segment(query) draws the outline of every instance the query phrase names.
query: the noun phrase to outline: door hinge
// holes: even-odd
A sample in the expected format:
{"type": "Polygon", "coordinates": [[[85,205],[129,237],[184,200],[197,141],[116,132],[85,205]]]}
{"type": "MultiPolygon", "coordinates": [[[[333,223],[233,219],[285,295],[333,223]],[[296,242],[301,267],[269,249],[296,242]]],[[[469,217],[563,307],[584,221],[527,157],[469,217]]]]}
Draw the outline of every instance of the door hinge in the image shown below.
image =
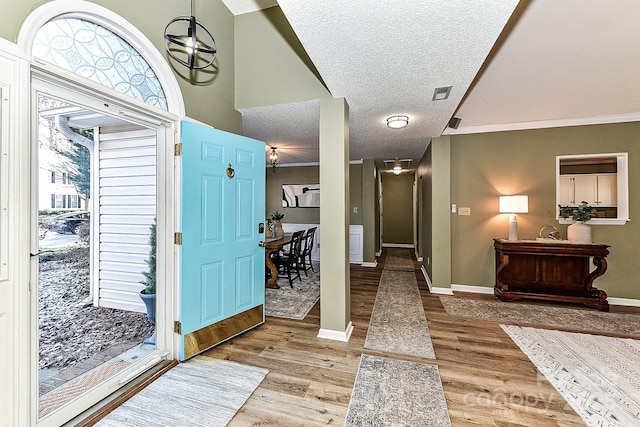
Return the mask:
{"type": "Polygon", "coordinates": [[[183,152],[183,144],[181,143],[176,143],[174,147],[174,155],[177,156],[182,156],[183,152]]]}
{"type": "Polygon", "coordinates": [[[181,232],[177,232],[175,233],[174,234],[174,243],[177,245],[182,245],[182,234],[181,232]]]}
{"type": "Polygon", "coordinates": [[[182,335],[182,329],[181,322],[179,321],[174,321],[174,332],[180,335],[182,335]]]}

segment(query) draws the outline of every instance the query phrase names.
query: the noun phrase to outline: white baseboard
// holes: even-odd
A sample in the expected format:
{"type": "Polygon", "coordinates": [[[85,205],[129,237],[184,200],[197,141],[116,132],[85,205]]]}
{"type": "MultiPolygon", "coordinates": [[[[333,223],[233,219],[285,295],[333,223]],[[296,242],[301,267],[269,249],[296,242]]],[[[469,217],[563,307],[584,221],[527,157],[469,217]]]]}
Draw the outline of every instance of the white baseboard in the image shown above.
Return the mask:
{"type": "Polygon", "coordinates": [[[629,306],[640,307],[640,300],[636,299],[620,298],[612,297],[608,297],[607,300],[608,301],[610,305],[614,305],[629,306]]]}
{"type": "Polygon", "coordinates": [[[454,295],[452,289],[448,288],[436,287],[432,287],[431,289],[431,293],[435,294],[448,295],[454,295]]]}
{"type": "Polygon", "coordinates": [[[451,287],[452,291],[475,293],[484,294],[494,294],[494,287],[473,286],[469,285],[464,285],[452,284],[451,287]]]}
{"type": "Polygon", "coordinates": [[[350,338],[351,334],[353,330],[353,325],[350,320],[345,331],[338,331],[326,329],[320,329],[317,337],[319,338],[328,339],[336,341],[348,342],[350,338]]]}
{"type": "Polygon", "coordinates": [[[405,248],[414,248],[414,245],[412,244],[408,244],[390,243],[383,243],[382,247],[386,247],[405,248]]]}
{"type": "Polygon", "coordinates": [[[421,267],[421,271],[424,277],[428,287],[428,288],[430,292],[432,288],[432,284],[428,274],[423,264],[421,267]]]}
{"type": "MultiPolygon", "coordinates": [[[[454,292],[463,292],[483,294],[494,294],[494,287],[477,286],[465,285],[452,284],[450,289],[454,292]]],[[[612,297],[608,297],[607,300],[611,306],[612,305],[627,306],[640,307],[640,300],[636,299],[620,298],[612,297]]],[[[436,291],[432,291],[432,293],[440,293],[436,291]]],[[[447,288],[440,288],[443,289],[447,288]]]]}
{"type": "Polygon", "coordinates": [[[377,267],[377,261],[373,261],[375,262],[363,262],[361,265],[361,266],[366,267],[373,267],[373,268],[377,267]]]}

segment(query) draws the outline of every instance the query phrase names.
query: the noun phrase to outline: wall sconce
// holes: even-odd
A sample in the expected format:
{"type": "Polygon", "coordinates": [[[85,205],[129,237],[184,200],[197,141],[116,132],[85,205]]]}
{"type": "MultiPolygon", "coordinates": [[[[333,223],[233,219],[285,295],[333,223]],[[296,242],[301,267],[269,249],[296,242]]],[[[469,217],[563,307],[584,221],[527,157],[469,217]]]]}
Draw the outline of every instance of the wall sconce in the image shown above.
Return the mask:
{"type": "Polygon", "coordinates": [[[499,209],[500,213],[510,213],[509,226],[509,233],[508,240],[518,240],[517,220],[516,213],[528,213],[528,195],[513,195],[511,196],[499,196],[499,209]]]}
{"type": "Polygon", "coordinates": [[[166,42],[166,49],[169,56],[182,65],[187,67],[191,70],[196,69],[203,69],[208,67],[214,62],[217,51],[215,41],[211,33],[197,20],[193,14],[193,0],[191,0],[191,17],[182,16],[172,19],[166,26],[164,32],[164,38],[166,42]],[[188,23],[186,35],[177,35],[168,33],[169,28],[173,23],[186,22],[188,23]],[[199,39],[197,33],[198,28],[201,29],[200,36],[204,32],[210,41],[206,43],[199,39]],[[196,58],[202,59],[206,65],[196,65],[196,58]],[[186,56],[186,60],[181,58],[186,56]]]}
{"type": "Polygon", "coordinates": [[[271,147],[271,151],[269,154],[269,159],[273,172],[275,173],[277,168],[279,167],[280,161],[279,155],[276,150],[278,148],[273,146],[271,147]]]}
{"type": "Polygon", "coordinates": [[[408,125],[409,117],[405,115],[396,115],[387,118],[387,126],[392,129],[398,129],[406,127],[408,125]]]}

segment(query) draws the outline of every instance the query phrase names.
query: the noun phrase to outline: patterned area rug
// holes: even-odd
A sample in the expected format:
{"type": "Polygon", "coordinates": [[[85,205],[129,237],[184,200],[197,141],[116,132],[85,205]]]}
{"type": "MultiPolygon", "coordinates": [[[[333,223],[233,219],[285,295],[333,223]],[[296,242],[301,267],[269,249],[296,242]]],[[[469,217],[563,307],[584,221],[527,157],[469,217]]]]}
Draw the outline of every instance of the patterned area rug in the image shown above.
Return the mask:
{"type": "Polygon", "coordinates": [[[387,270],[414,271],[415,269],[414,264],[412,260],[412,255],[410,250],[408,249],[390,248],[385,260],[384,269],[387,270]]]}
{"type": "Polygon", "coordinates": [[[227,361],[198,356],[173,368],[109,414],[95,425],[102,427],[131,427],[224,426],[229,422],[267,375],[267,370],[227,361]]]}
{"type": "Polygon", "coordinates": [[[383,269],[364,346],[367,349],[426,358],[435,359],[435,355],[417,283],[416,277],[414,272],[390,270],[383,269]]]}
{"type": "Polygon", "coordinates": [[[344,426],[348,427],[373,426],[379,427],[386,426],[451,426],[449,415],[437,365],[419,363],[363,354],[360,363],[344,426]]]}
{"type": "Polygon", "coordinates": [[[603,312],[591,309],[580,309],[562,306],[558,307],[496,301],[478,300],[446,296],[441,296],[440,299],[447,313],[451,315],[507,322],[538,325],[570,329],[584,332],[636,336],[640,337],[640,315],[603,312]]]}
{"type": "Polygon", "coordinates": [[[589,426],[605,427],[610,426],[640,426],[640,341],[636,340],[522,327],[510,325],[500,325],[504,330],[545,376],[584,421],[589,426]]]}
{"type": "Polygon", "coordinates": [[[293,290],[290,286],[286,277],[278,280],[279,289],[266,288],[265,293],[265,312],[266,316],[270,316],[300,320],[303,319],[318,301],[320,297],[320,264],[314,261],[313,266],[315,272],[310,270],[307,272],[309,277],[305,277],[304,273],[301,272],[302,281],[295,279],[293,282],[293,290]]]}

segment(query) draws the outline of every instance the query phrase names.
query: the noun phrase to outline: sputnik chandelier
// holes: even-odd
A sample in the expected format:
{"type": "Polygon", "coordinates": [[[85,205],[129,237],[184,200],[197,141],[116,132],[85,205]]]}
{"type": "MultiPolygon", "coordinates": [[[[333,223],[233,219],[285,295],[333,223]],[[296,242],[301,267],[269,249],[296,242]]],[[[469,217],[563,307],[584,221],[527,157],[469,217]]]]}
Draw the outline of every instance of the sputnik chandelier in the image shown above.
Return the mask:
{"type": "Polygon", "coordinates": [[[207,68],[214,62],[217,51],[215,41],[210,31],[196,19],[193,13],[193,0],[191,0],[191,14],[189,17],[185,16],[176,17],[167,24],[164,31],[164,38],[166,42],[166,49],[169,56],[177,62],[191,70],[197,70],[207,68]],[[179,28],[183,23],[187,23],[186,31],[186,35],[179,35],[173,34],[169,31],[179,28]]]}

